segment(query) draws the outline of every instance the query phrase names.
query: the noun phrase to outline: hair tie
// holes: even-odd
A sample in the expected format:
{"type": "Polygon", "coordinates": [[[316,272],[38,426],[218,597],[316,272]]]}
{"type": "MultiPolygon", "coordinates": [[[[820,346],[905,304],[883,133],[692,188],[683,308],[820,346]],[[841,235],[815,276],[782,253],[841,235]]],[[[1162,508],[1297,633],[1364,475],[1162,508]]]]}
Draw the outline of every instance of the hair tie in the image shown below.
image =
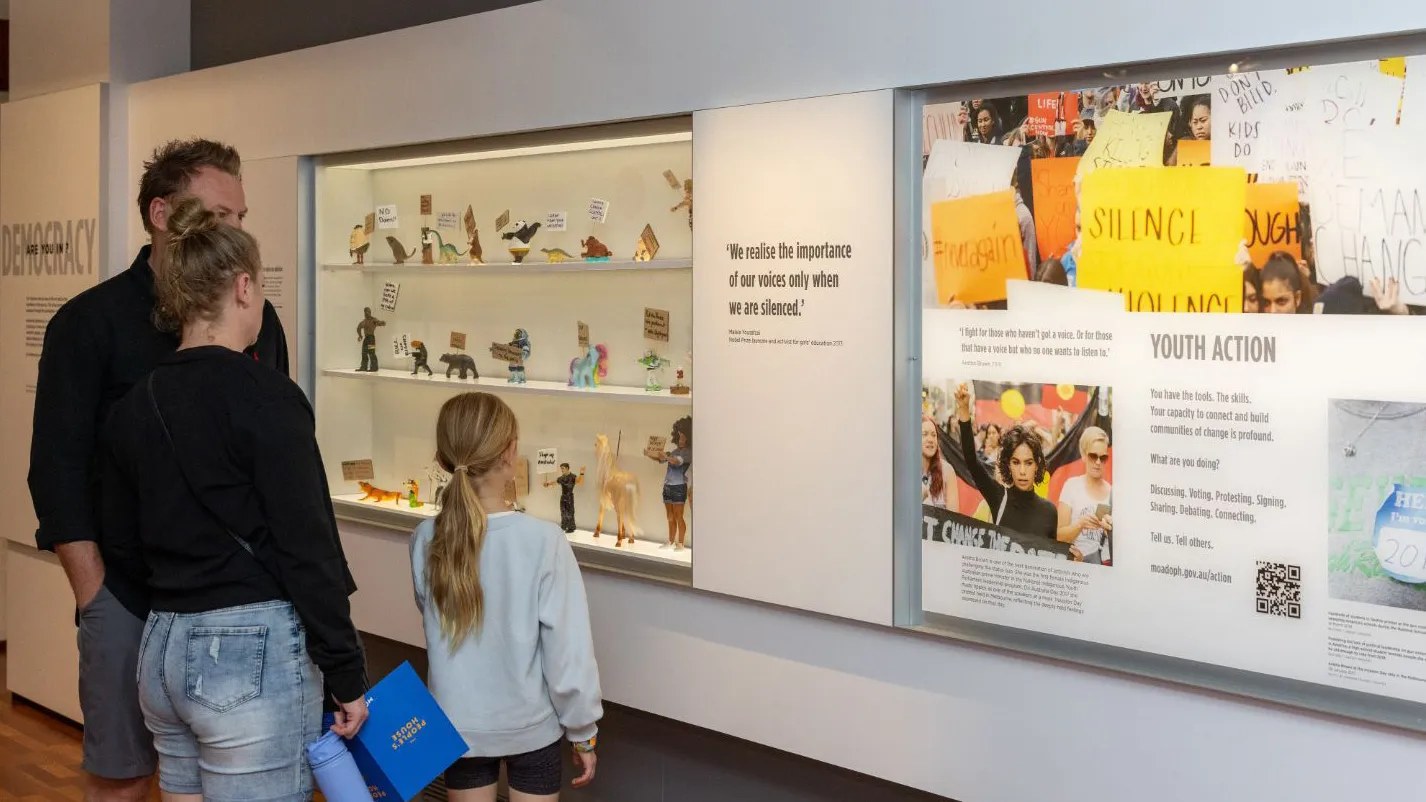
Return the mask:
{"type": "Polygon", "coordinates": [[[469,473],[469,465],[457,465],[452,472],[459,473],[469,473]]]}

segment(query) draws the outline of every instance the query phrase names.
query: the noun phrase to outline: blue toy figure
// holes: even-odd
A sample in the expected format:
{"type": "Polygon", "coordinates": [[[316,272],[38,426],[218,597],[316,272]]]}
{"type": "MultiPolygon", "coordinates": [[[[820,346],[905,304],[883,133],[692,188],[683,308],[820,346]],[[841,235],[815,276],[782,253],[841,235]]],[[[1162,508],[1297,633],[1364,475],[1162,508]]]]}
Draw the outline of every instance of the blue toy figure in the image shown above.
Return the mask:
{"type": "Polygon", "coordinates": [[[520,362],[509,364],[510,377],[507,381],[511,384],[526,384],[525,361],[529,359],[531,352],[530,340],[525,329],[521,328],[515,330],[513,338],[509,344],[521,348],[522,358],[520,362]]]}
{"type": "Polygon", "coordinates": [[[569,385],[580,389],[595,389],[602,383],[602,379],[607,373],[607,349],[603,344],[595,345],[591,344],[585,351],[584,355],[571,360],[569,385]]]}

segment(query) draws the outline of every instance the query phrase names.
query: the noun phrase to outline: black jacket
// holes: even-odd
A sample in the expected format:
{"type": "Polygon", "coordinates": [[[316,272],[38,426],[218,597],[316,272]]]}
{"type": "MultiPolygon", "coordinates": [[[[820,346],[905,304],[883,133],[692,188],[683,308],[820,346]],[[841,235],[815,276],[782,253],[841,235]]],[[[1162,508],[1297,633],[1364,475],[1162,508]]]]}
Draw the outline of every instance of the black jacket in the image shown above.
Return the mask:
{"type": "MultiPolygon", "coordinates": [[[[79,541],[103,542],[103,527],[98,511],[102,496],[97,458],[99,432],[112,406],[178,346],[178,337],[155,327],[152,318],[156,300],[153,274],[149,264],[150,246],[144,246],[128,270],[91,288],[65,303],[48,324],[38,368],[28,485],[39,524],[35,539],[39,549],[53,551],[57,544],[79,541]]],[[[275,309],[266,303],[260,337],[250,355],[284,375],[288,373],[287,341],[275,309]]],[[[123,605],[142,619],[148,613],[141,589],[126,586],[118,575],[104,584],[123,605]]]]}
{"type": "Polygon", "coordinates": [[[290,600],[307,632],[307,649],[336,699],[349,702],[365,692],[364,653],[351,619],[348,596],[356,589],[341,548],[310,404],[295,383],[242,354],[218,345],[176,351],[114,406],[105,431],[107,447],[103,484],[105,537],[101,545],[108,575],[122,575],[149,590],[152,609],[166,612],[197,613],[281,599],[290,600]]]}

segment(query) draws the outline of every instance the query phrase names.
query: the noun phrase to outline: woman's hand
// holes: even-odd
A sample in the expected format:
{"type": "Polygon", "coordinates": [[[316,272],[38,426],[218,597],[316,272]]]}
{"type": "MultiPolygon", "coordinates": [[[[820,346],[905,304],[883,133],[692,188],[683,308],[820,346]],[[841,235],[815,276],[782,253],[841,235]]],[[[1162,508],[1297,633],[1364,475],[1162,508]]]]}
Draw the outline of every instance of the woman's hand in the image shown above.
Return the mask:
{"type": "Polygon", "coordinates": [[[1369,290],[1379,310],[1384,313],[1396,315],[1410,314],[1405,304],[1400,301],[1399,283],[1397,279],[1389,278],[1384,286],[1378,278],[1372,277],[1369,283],[1369,290]]]}
{"type": "Polygon", "coordinates": [[[1072,560],[1076,562],[1083,562],[1083,555],[1077,547],[1071,545],[1069,549],[1072,560]]]}
{"type": "Polygon", "coordinates": [[[1107,514],[1098,520],[1100,520],[1100,526],[1105,532],[1109,532],[1113,530],[1112,515],[1107,514]]]}
{"type": "Polygon", "coordinates": [[[970,391],[967,383],[958,383],[955,395],[955,404],[957,420],[962,423],[971,422],[970,397],[970,391]]]}
{"type": "Polygon", "coordinates": [[[1078,519],[1076,525],[1080,531],[1091,530],[1097,530],[1105,528],[1099,519],[1092,515],[1086,514],[1078,519]]]}
{"type": "Polygon", "coordinates": [[[583,752],[575,751],[573,754],[576,767],[581,770],[581,774],[573,780],[572,787],[581,788],[587,786],[593,781],[596,771],[597,757],[595,751],[583,752]]]}
{"type": "Polygon", "coordinates": [[[1240,268],[1246,268],[1255,266],[1253,259],[1249,250],[1247,240],[1241,240],[1235,258],[1236,265],[1240,268]]]}
{"type": "Polygon", "coordinates": [[[349,739],[355,736],[368,717],[368,710],[364,695],[351,702],[339,703],[339,708],[334,714],[335,721],[331,728],[332,731],[345,738],[349,739]]]}

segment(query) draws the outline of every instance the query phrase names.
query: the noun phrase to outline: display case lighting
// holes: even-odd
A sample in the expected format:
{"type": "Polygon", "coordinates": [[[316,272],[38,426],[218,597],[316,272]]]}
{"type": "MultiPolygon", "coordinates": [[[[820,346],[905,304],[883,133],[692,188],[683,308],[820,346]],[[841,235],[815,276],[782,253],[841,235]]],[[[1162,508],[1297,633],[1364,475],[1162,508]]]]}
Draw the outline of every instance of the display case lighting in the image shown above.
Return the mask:
{"type": "Polygon", "coordinates": [[[346,164],[331,165],[332,169],[375,170],[424,166],[584,151],[692,141],[692,133],[686,131],[674,133],[591,140],[480,151],[453,153],[407,158],[346,164]]]}

